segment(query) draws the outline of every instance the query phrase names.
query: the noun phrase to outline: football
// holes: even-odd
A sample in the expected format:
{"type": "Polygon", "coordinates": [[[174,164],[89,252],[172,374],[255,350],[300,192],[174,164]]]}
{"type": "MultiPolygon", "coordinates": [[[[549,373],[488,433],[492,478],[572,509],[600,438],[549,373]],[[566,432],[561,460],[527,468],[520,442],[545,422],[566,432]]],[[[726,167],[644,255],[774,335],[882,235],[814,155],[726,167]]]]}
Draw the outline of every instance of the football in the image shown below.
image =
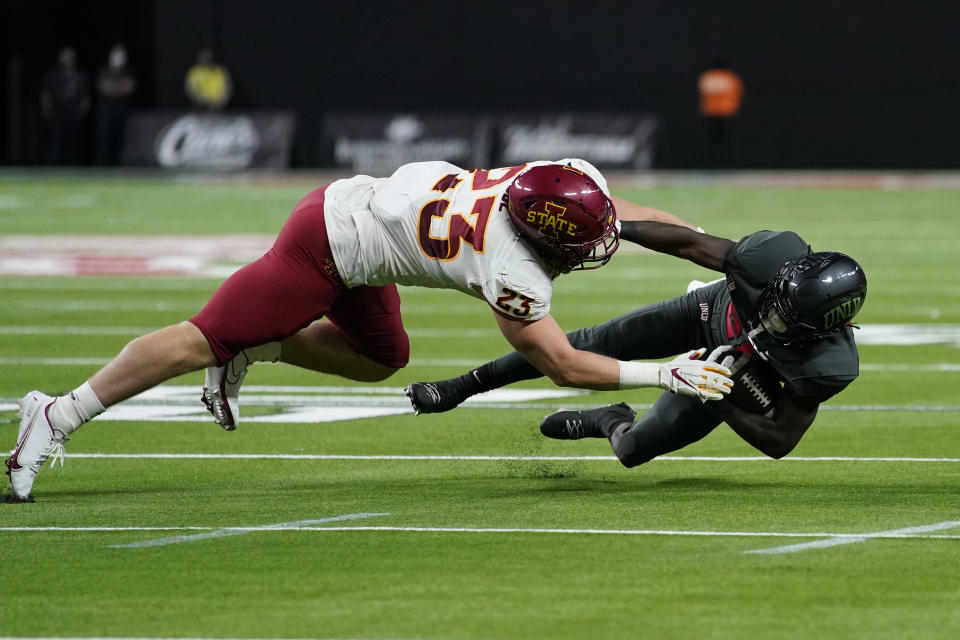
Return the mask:
{"type": "Polygon", "coordinates": [[[770,365],[754,353],[735,349],[731,350],[718,359],[718,362],[725,363],[727,357],[731,355],[734,359],[732,364],[726,365],[734,372],[730,375],[734,385],[728,397],[733,404],[749,412],[772,417],[778,393],[782,390],[782,384],[777,374],[770,365]]]}

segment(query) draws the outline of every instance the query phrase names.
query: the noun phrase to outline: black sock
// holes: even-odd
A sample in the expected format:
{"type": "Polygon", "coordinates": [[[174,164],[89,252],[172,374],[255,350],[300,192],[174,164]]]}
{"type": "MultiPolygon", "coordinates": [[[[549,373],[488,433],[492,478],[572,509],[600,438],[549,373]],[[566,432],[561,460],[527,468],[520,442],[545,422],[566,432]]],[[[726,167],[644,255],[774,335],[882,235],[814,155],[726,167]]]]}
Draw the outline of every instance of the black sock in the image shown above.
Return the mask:
{"type": "Polygon", "coordinates": [[[484,382],[489,379],[479,369],[475,369],[450,380],[457,393],[460,402],[472,396],[489,390],[493,388],[484,382]]]}

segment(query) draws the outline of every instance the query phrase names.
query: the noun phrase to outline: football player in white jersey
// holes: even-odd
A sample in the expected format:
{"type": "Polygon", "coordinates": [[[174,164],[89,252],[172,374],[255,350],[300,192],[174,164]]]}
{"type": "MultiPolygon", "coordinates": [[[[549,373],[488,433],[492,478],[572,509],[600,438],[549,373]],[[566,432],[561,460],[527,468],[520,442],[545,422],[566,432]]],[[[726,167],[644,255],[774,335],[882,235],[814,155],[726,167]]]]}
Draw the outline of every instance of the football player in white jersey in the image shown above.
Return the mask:
{"type": "Polygon", "coordinates": [[[265,360],[282,362],[359,381],[380,381],[407,364],[410,344],[402,324],[396,283],[455,289],[486,301],[509,344],[558,385],[598,390],[654,386],[707,400],[722,398],[732,386],[726,367],[683,357],[666,364],[621,361],[574,348],[550,314],[552,280],[561,273],[605,265],[618,247],[617,211],[625,219],[685,223],[674,216],[611,197],[602,175],[586,161],[572,159],[555,162],[537,162],[494,170],[465,170],[445,162],[414,163],[400,167],[390,178],[353,177],[313,191],[297,204],[270,251],[228,278],[196,317],[133,340],[111,361],[71,393],[55,398],[34,390],[19,401],[21,423],[16,446],[6,462],[13,500],[28,500],[37,473],[48,456],[57,456],[74,430],[109,407],[176,376],[206,368],[203,401],[223,429],[234,430],[239,418],[239,389],[250,363],[265,360]]]}

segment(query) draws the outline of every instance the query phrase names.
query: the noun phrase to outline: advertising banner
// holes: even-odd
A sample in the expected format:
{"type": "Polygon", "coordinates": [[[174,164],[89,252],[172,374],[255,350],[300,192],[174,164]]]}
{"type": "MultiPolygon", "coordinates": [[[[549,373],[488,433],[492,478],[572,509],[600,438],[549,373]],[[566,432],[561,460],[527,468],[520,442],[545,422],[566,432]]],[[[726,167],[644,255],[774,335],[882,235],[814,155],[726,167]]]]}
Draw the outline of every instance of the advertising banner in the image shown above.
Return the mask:
{"type": "Polygon", "coordinates": [[[235,112],[219,114],[187,112],[149,111],[133,113],[126,123],[120,163],[131,166],[158,166],[168,168],[197,168],[217,170],[237,170],[251,168],[283,168],[289,165],[295,122],[294,115],[284,112],[235,112]]]}
{"type": "Polygon", "coordinates": [[[532,160],[580,157],[602,169],[647,170],[653,166],[658,122],[654,116],[641,113],[538,113],[508,114],[485,117],[467,113],[359,113],[340,112],[328,114],[324,120],[321,139],[321,165],[377,176],[388,176],[400,165],[416,161],[445,160],[465,168],[509,166],[532,160]]]}
{"type": "Polygon", "coordinates": [[[535,113],[499,117],[497,121],[496,137],[497,141],[492,164],[496,166],[508,166],[535,159],[557,159],[572,157],[584,159],[602,169],[645,170],[653,166],[658,120],[650,114],[627,113],[535,113]]]}
{"type": "Polygon", "coordinates": [[[324,165],[347,169],[355,173],[388,176],[399,166],[410,162],[444,160],[465,168],[486,167],[489,159],[490,125],[489,119],[468,114],[402,113],[330,113],[324,119],[321,138],[321,161],[324,165]]]}

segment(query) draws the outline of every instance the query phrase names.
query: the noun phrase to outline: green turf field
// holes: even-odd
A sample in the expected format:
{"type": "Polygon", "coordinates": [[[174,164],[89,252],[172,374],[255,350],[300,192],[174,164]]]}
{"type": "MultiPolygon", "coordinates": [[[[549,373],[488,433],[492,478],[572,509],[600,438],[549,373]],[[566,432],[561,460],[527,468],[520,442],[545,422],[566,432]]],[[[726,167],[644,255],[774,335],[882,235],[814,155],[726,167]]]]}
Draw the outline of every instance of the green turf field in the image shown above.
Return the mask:
{"type": "MultiPolygon", "coordinates": [[[[279,365],[256,365],[245,382],[244,422],[231,434],[197,417],[202,372],[172,381],[160,396],[135,403],[127,419],[104,417],[82,428],[67,445],[66,466],[41,471],[31,504],[0,504],[0,635],[7,637],[561,639],[625,638],[958,638],[960,629],[960,256],[956,248],[960,191],[687,188],[619,189],[617,194],[679,214],[716,234],[735,238],[761,228],[796,230],[817,248],[843,250],[859,258],[869,278],[869,296],[858,320],[868,329],[885,326],[893,338],[861,347],[862,377],[827,405],[794,454],[781,461],[765,460],[723,425],[700,443],[633,470],[622,469],[604,441],[557,442],[539,437],[538,421],[555,407],[594,406],[624,400],[643,408],[657,396],[652,390],[547,396],[552,386],[543,380],[517,385],[530,393],[433,416],[412,416],[401,390],[406,382],[450,376],[502,353],[506,345],[484,305],[460,294],[402,287],[412,364],[385,383],[360,385],[279,365]],[[351,410],[383,410],[380,416],[318,422],[351,410]],[[931,336],[926,344],[890,344],[922,333],[931,336]]],[[[219,283],[218,277],[75,277],[0,275],[0,446],[16,443],[15,400],[33,387],[56,394],[76,387],[136,335],[192,316],[219,283]]],[[[36,178],[0,176],[0,256],[40,257],[43,241],[15,238],[27,234],[153,235],[274,234],[309,185],[36,178]]],[[[567,330],[598,322],[642,304],[680,294],[691,278],[711,279],[714,275],[672,257],[623,252],[601,270],[565,276],[557,281],[553,314],[567,330]]]]}

